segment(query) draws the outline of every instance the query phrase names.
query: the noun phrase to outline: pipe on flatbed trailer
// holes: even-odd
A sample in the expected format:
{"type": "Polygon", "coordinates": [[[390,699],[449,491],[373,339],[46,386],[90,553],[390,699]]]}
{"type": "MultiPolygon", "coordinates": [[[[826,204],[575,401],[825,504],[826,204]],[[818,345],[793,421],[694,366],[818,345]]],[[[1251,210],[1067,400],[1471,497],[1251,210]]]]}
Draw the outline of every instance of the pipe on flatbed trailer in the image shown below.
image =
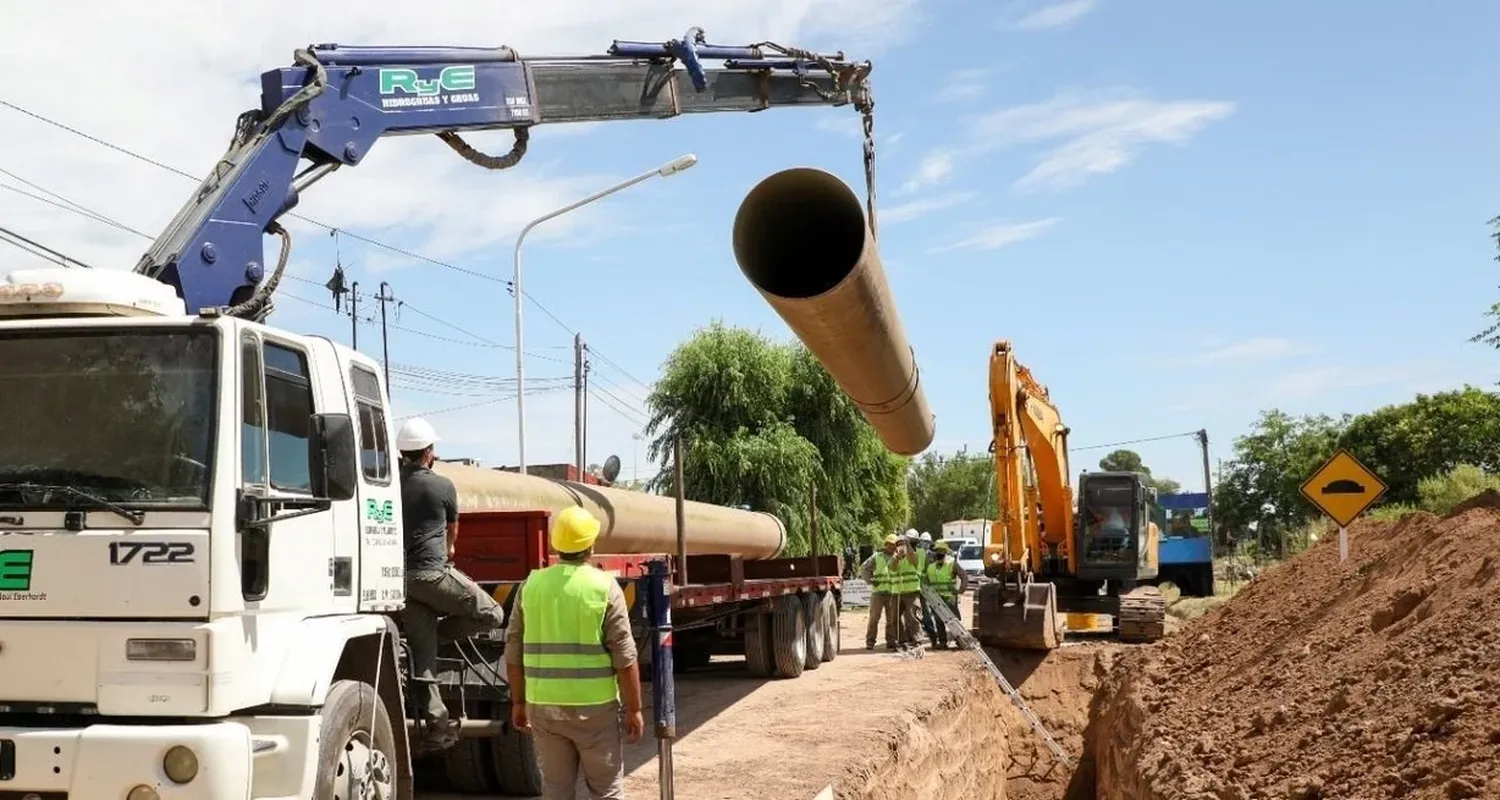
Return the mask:
{"type": "MultiPolygon", "coordinates": [[[[674,553],[678,550],[676,501],[672,497],[602,487],[438,461],[432,469],[455,483],[460,511],[544,510],[554,513],[568,506],[581,505],[601,520],[602,528],[594,550],[599,554],[674,553]]],[[[749,559],[768,559],[780,556],[787,544],[786,528],[780,519],[767,513],[747,511],[687,500],[683,505],[686,546],[688,554],[737,554],[749,559]]]]}
{"type": "Polygon", "coordinates": [[[935,421],[920,384],[919,368],[899,317],[861,202],[850,187],[833,174],[810,168],[794,168],[775,173],[758,183],[741,202],[733,227],[733,249],[742,272],[823,365],[860,410],[889,450],[902,455],[919,455],[935,437],[935,421]]]}

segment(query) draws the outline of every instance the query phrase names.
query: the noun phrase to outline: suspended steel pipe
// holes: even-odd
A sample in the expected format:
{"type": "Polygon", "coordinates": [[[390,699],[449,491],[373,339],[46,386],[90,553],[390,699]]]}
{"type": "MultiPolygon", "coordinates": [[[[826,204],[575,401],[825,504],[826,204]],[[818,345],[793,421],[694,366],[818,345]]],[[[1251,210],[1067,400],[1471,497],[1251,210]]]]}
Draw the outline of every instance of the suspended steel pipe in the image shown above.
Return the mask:
{"type": "Polygon", "coordinates": [[[733,227],[733,251],[743,273],[836,380],[891,451],[904,455],[919,455],[935,437],[935,421],[920,384],[919,368],[905,333],[858,196],[839,177],[813,168],[794,168],[775,173],[758,183],[740,204],[733,227]]]}

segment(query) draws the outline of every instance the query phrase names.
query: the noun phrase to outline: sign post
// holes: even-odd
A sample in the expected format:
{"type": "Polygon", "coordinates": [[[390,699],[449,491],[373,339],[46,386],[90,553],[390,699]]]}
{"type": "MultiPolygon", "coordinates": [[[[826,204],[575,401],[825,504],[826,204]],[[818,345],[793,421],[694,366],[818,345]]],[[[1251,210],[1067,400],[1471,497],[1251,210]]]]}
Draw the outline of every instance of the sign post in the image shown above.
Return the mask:
{"type": "Polygon", "coordinates": [[[1340,449],[1301,486],[1301,493],[1319,510],[1339,527],[1339,559],[1342,564],[1348,557],[1347,526],[1383,496],[1389,488],[1384,481],[1346,450],[1340,449]]]}

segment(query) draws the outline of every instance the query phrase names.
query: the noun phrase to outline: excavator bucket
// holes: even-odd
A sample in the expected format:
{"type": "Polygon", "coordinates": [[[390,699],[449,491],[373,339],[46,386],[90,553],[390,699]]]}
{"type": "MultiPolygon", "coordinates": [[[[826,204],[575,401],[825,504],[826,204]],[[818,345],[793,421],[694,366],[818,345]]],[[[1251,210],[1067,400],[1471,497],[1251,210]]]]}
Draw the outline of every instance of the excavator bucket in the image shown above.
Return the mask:
{"type": "Polygon", "coordinates": [[[980,587],[976,596],[976,636],[984,644],[1008,649],[1051,650],[1059,646],[1063,637],[1063,621],[1056,612],[1056,590],[1053,583],[1028,583],[1022,590],[995,582],[980,587]]]}

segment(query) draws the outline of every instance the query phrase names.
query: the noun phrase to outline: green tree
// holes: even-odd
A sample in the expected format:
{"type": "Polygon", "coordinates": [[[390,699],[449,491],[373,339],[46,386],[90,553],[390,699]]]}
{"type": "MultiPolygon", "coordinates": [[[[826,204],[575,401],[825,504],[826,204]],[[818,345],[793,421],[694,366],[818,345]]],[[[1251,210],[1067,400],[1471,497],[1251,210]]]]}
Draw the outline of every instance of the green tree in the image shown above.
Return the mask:
{"type": "MultiPolygon", "coordinates": [[[[1489,321],[1485,328],[1471,338],[1470,342],[1484,343],[1500,350],[1500,301],[1491,305],[1484,315],[1489,321]]],[[[1500,217],[1495,217],[1488,222],[1491,227],[1491,237],[1500,249],[1500,217]]],[[[1500,255],[1495,259],[1500,262],[1500,255]]]]}
{"type": "Polygon", "coordinates": [[[1335,418],[1325,415],[1294,417],[1279,410],[1264,411],[1249,433],[1234,439],[1233,457],[1226,465],[1213,495],[1216,522],[1233,530],[1242,530],[1254,522],[1266,522],[1285,527],[1305,522],[1317,513],[1300,494],[1300,486],[1336,449],[1339,437],[1349,423],[1349,417],[1335,418]]]}
{"type": "Polygon", "coordinates": [[[673,350],[647,402],[651,415],[647,428],[649,458],[666,466],[647,483],[651,491],[672,491],[671,450],[679,437],[683,444],[684,489],[689,499],[729,506],[744,506],[778,515],[787,525],[792,553],[806,553],[809,543],[811,486],[817,486],[819,528],[823,552],[840,552],[845,544],[869,543],[902,524],[909,514],[904,482],[906,459],[888,452],[854,406],[813,356],[801,344],[780,345],[757,333],[715,322],[673,350]]]}
{"type": "Polygon", "coordinates": [[[907,480],[911,509],[911,526],[919,530],[932,532],[936,536],[944,522],[965,519],[992,519],[994,515],[993,482],[993,460],[988,456],[971,455],[966,450],[947,457],[930,452],[913,462],[907,480]]]}
{"type": "Polygon", "coordinates": [[[1177,493],[1182,487],[1175,479],[1153,476],[1150,467],[1146,466],[1138,453],[1127,449],[1117,449],[1099,460],[1099,469],[1106,471],[1139,472],[1147,476],[1147,485],[1154,487],[1161,494],[1177,493]]]}
{"type": "Polygon", "coordinates": [[[1469,464],[1491,473],[1500,472],[1500,395],[1479,388],[1467,386],[1460,390],[1417,396],[1410,402],[1386,406],[1354,418],[1339,441],[1388,484],[1389,489],[1382,502],[1411,504],[1419,500],[1419,482],[1424,478],[1446,473],[1461,464],[1469,464]]]}

